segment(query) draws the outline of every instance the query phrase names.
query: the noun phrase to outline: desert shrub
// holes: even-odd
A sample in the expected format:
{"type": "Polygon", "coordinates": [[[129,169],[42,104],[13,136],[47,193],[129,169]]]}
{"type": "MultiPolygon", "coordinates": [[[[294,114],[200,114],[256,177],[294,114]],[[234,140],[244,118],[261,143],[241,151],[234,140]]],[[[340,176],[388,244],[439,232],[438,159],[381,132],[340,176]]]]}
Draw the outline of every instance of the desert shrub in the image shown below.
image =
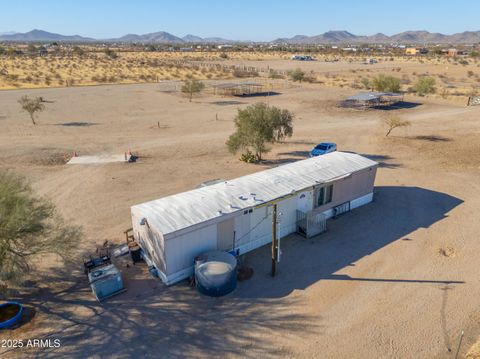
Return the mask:
{"type": "Polygon", "coordinates": [[[285,77],[282,75],[277,71],[273,69],[270,69],[269,72],[268,77],[272,79],[282,79],[285,77]]]}
{"type": "Polygon", "coordinates": [[[36,46],[32,44],[29,44],[27,47],[27,52],[30,54],[35,54],[38,50],[36,46]]]}
{"type": "Polygon", "coordinates": [[[105,55],[109,58],[111,59],[115,59],[119,57],[118,56],[117,53],[109,48],[108,48],[104,50],[105,55]]]}
{"type": "Polygon", "coordinates": [[[257,77],[258,76],[258,72],[239,69],[237,67],[232,73],[233,76],[239,78],[253,77],[257,77]]]}
{"type": "Polygon", "coordinates": [[[362,77],[360,81],[364,88],[366,89],[370,89],[371,83],[370,85],[370,80],[366,77],[362,77]]]}
{"type": "Polygon", "coordinates": [[[26,95],[24,95],[17,101],[20,105],[22,110],[28,113],[30,117],[33,124],[34,125],[36,125],[35,118],[35,114],[38,112],[42,112],[45,108],[41,97],[37,97],[31,98],[26,95]]]}
{"type": "Polygon", "coordinates": [[[72,50],[72,53],[78,56],[83,56],[85,52],[83,49],[78,46],[74,46],[72,50]]]}
{"type": "Polygon", "coordinates": [[[294,81],[302,82],[305,78],[306,73],[299,68],[297,68],[293,70],[289,70],[287,73],[290,78],[294,81]]]}
{"type": "Polygon", "coordinates": [[[249,163],[255,163],[256,161],[256,157],[250,149],[248,149],[244,152],[246,153],[242,153],[239,159],[244,162],[249,163]]]}
{"type": "Polygon", "coordinates": [[[185,81],[181,89],[181,91],[189,96],[189,101],[191,101],[194,94],[198,94],[199,93],[204,89],[205,85],[201,82],[195,79],[189,79],[185,81]]]}
{"type": "Polygon", "coordinates": [[[373,78],[372,82],[372,86],[376,91],[387,92],[399,92],[400,90],[400,83],[401,85],[400,79],[399,79],[395,77],[382,74],[381,74],[374,78],[373,78]]]}
{"type": "Polygon", "coordinates": [[[423,96],[430,93],[434,93],[435,91],[435,79],[432,77],[427,76],[423,76],[418,79],[413,88],[414,88],[415,92],[421,96],[423,96]]]}
{"type": "Polygon", "coordinates": [[[445,88],[443,88],[440,94],[442,98],[446,99],[448,97],[449,93],[447,89],[445,88]]]}
{"type": "Polygon", "coordinates": [[[401,127],[406,127],[411,125],[410,121],[400,119],[399,117],[395,116],[391,117],[383,118],[382,122],[386,125],[387,129],[386,135],[384,136],[388,137],[391,132],[396,128],[401,127]]]}
{"type": "Polygon", "coordinates": [[[229,138],[226,143],[230,152],[235,153],[241,150],[246,150],[244,158],[250,158],[249,151],[254,152],[255,161],[260,161],[262,158],[262,154],[269,151],[266,143],[273,143],[278,142],[287,137],[291,137],[293,133],[292,123],[294,115],[286,109],[282,109],[262,103],[258,103],[251,105],[244,109],[239,109],[234,121],[236,130],[229,138]]]}
{"type": "Polygon", "coordinates": [[[224,52],[223,52],[218,56],[223,59],[228,59],[228,54],[224,52]]]}

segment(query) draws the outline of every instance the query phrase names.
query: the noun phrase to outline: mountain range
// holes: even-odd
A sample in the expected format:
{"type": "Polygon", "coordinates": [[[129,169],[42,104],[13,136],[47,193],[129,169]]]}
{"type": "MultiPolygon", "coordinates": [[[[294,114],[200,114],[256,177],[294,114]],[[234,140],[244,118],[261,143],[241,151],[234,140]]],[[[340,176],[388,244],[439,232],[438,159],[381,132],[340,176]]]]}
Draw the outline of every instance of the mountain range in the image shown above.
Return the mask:
{"type": "Polygon", "coordinates": [[[273,41],[275,43],[300,44],[338,44],[342,43],[347,44],[370,43],[393,43],[416,44],[438,44],[459,43],[468,44],[480,42],[480,31],[468,31],[451,35],[447,35],[439,33],[431,33],[427,31],[408,31],[389,36],[382,33],[378,33],[370,36],[363,36],[355,35],[347,31],[329,31],[319,35],[311,36],[297,35],[291,38],[280,38],[273,41]]]}
{"type": "MultiPolygon", "coordinates": [[[[341,31],[329,31],[322,34],[313,36],[299,35],[289,38],[281,38],[271,41],[271,43],[284,44],[348,44],[371,43],[437,44],[463,44],[480,43],[480,31],[467,31],[450,35],[425,31],[408,31],[390,36],[380,33],[369,36],[356,35],[343,30],[341,31]]],[[[140,35],[136,34],[128,34],[118,38],[104,39],[97,39],[75,35],[68,36],[35,29],[25,33],[0,33],[0,41],[35,42],[113,42],[136,43],[173,44],[212,43],[231,43],[250,42],[248,41],[242,41],[230,40],[218,37],[213,37],[203,38],[195,35],[189,34],[183,37],[179,37],[164,31],[157,32],[140,35]]]]}

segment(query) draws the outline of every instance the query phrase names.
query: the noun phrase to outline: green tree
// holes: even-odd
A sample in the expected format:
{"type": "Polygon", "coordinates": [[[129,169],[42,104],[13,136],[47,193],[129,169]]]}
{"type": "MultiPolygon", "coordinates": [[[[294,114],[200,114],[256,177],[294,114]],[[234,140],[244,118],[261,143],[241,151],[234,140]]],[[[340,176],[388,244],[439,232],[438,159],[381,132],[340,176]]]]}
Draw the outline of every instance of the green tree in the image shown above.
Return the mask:
{"type": "Polygon", "coordinates": [[[201,82],[195,79],[189,79],[185,81],[181,89],[181,91],[189,96],[189,101],[191,102],[193,95],[199,93],[204,89],[205,85],[201,82]]]}
{"type": "Polygon", "coordinates": [[[43,111],[45,108],[41,97],[39,97],[31,98],[26,95],[23,95],[17,102],[21,105],[21,109],[27,112],[30,116],[33,125],[36,125],[35,118],[35,113],[43,111]]]}
{"type": "Polygon", "coordinates": [[[6,52],[5,48],[4,48],[0,46],[0,55],[2,55],[6,53],[6,52]]]}
{"type": "Polygon", "coordinates": [[[399,79],[395,77],[383,74],[381,74],[372,79],[372,86],[376,91],[387,92],[399,92],[401,83],[400,79],[399,79]]]}
{"type": "Polygon", "coordinates": [[[23,280],[23,276],[31,269],[31,260],[43,254],[54,253],[65,259],[70,256],[79,241],[80,231],[78,227],[66,225],[56,212],[54,206],[49,202],[43,199],[35,197],[31,189],[24,179],[10,173],[0,172],[0,294],[13,284],[18,284],[23,280]]]}
{"type": "Polygon", "coordinates": [[[288,71],[288,74],[293,81],[295,81],[302,82],[305,78],[306,73],[299,68],[296,69],[288,71]]]}
{"type": "Polygon", "coordinates": [[[417,81],[413,87],[417,94],[421,95],[419,96],[424,96],[425,94],[434,93],[436,89],[435,88],[435,80],[433,77],[425,76],[421,76],[417,81]]]}
{"type": "Polygon", "coordinates": [[[241,158],[249,158],[248,154],[253,151],[256,161],[262,160],[262,154],[270,151],[266,144],[278,142],[287,137],[291,137],[293,133],[293,129],[292,124],[294,117],[292,113],[286,109],[282,109],[262,103],[251,105],[244,109],[239,109],[234,121],[236,130],[229,138],[226,143],[231,153],[236,153],[240,150],[245,150],[241,158]]]}

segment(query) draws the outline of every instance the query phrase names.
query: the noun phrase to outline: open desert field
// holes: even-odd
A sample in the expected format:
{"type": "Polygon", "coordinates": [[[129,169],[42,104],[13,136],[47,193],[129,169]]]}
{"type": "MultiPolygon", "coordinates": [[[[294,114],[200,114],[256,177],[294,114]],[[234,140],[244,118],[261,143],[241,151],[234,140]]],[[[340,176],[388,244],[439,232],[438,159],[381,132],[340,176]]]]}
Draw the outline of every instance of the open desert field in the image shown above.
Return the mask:
{"type": "Polygon", "coordinates": [[[432,97],[455,101],[460,104],[466,103],[468,96],[477,96],[480,92],[479,58],[466,57],[426,56],[377,56],[370,54],[351,55],[338,53],[327,54],[323,53],[312,54],[317,60],[304,62],[289,60],[293,54],[273,51],[230,52],[226,53],[216,52],[169,52],[113,51],[114,57],[107,56],[103,51],[92,51],[87,48],[82,56],[71,52],[41,56],[0,57],[0,89],[39,88],[109,84],[149,83],[167,80],[183,80],[191,77],[202,80],[230,79],[242,76],[242,73],[235,73],[235,67],[248,68],[257,76],[264,77],[271,75],[269,70],[280,71],[280,76],[286,77],[289,70],[300,68],[308,74],[309,81],[330,86],[358,89],[366,89],[362,81],[369,80],[380,74],[392,75],[400,79],[403,91],[409,91],[418,79],[424,76],[429,76],[435,79],[436,94],[432,97]],[[364,64],[367,58],[375,58],[378,62],[370,65],[364,64]]]}
{"type": "MultiPolygon", "coordinates": [[[[0,168],[26,176],[37,193],[52,200],[66,220],[84,228],[80,251],[67,267],[58,268],[55,258],[39,258],[36,271],[18,298],[37,312],[30,322],[5,334],[12,338],[60,338],[62,347],[38,351],[0,349],[0,357],[126,358],[130,357],[251,358],[453,358],[463,329],[465,334],[459,354],[463,357],[480,334],[480,280],[478,274],[480,190],[480,108],[435,97],[406,97],[412,108],[362,111],[338,108],[338,101],[359,90],[333,83],[297,83],[267,97],[218,97],[207,91],[190,102],[178,92],[166,93],[158,83],[8,90],[0,91],[0,168]],[[354,151],[379,162],[374,202],[329,222],[327,232],[309,240],[294,234],[284,239],[277,277],[270,277],[270,248],[266,246],[246,255],[245,262],[255,270],[251,279],[241,283],[233,293],[221,298],[204,297],[183,282],[169,288],[150,276],[144,265],[129,266],[125,259],[118,260],[128,291],[101,304],[96,301],[82,272],[82,255],[93,252],[107,240],[116,245],[124,242],[123,231],[131,226],[130,206],[193,188],[200,182],[215,178],[228,179],[304,158],[313,145],[322,141],[337,142],[340,151],[354,151]],[[295,115],[293,137],[273,147],[261,164],[245,164],[229,153],[224,143],[234,129],[233,120],[238,108],[260,101],[291,110],[295,115]],[[71,154],[105,156],[123,155],[128,149],[140,155],[139,163],[64,164],[71,154]],[[32,125],[27,114],[21,112],[17,100],[24,94],[44,97],[46,110],[39,115],[37,127],[32,125]],[[394,115],[412,123],[386,137],[381,118],[394,115]]],[[[457,80],[477,78],[467,75],[469,66],[405,62],[370,65],[318,62],[300,64],[326,78],[326,73],[352,77],[386,71],[402,73],[446,73],[457,80]]],[[[263,59],[250,65],[286,70],[298,64],[287,60],[263,59]]]]}

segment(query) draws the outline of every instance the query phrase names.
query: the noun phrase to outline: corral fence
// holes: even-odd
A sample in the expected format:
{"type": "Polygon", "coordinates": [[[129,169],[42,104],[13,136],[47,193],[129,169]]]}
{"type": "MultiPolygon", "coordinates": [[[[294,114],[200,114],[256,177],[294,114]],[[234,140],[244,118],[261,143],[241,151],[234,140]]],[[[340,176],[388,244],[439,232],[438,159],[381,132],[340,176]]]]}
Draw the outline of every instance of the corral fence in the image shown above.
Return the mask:
{"type": "Polygon", "coordinates": [[[480,105],[480,96],[470,96],[468,99],[468,106],[471,106],[480,105]]]}
{"type": "MultiPolygon", "coordinates": [[[[299,86],[286,79],[274,79],[258,77],[253,77],[249,78],[222,79],[214,80],[201,80],[205,85],[207,93],[215,94],[215,86],[227,83],[240,85],[243,83],[255,83],[263,86],[263,92],[273,92],[296,87],[299,86]]],[[[171,93],[180,92],[183,85],[183,80],[160,80],[158,83],[158,90],[162,92],[171,93]]]]}
{"type": "Polygon", "coordinates": [[[283,70],[271,69],[269,66],[265,67],[261,67],[241,65],[232,65],[215,62],[201,61],[181,59],[172,59],[168,60],[164,59],[160,61],[164,63],[176,66],[196,68],[200,68],[213,69],[219,71],[228,72],[241,71],[247,73],[257,73],[260,75],[268,75],[270,71],[274,71],[276,75],[284,76],[288,76],[288,70],[283,70]]]}

